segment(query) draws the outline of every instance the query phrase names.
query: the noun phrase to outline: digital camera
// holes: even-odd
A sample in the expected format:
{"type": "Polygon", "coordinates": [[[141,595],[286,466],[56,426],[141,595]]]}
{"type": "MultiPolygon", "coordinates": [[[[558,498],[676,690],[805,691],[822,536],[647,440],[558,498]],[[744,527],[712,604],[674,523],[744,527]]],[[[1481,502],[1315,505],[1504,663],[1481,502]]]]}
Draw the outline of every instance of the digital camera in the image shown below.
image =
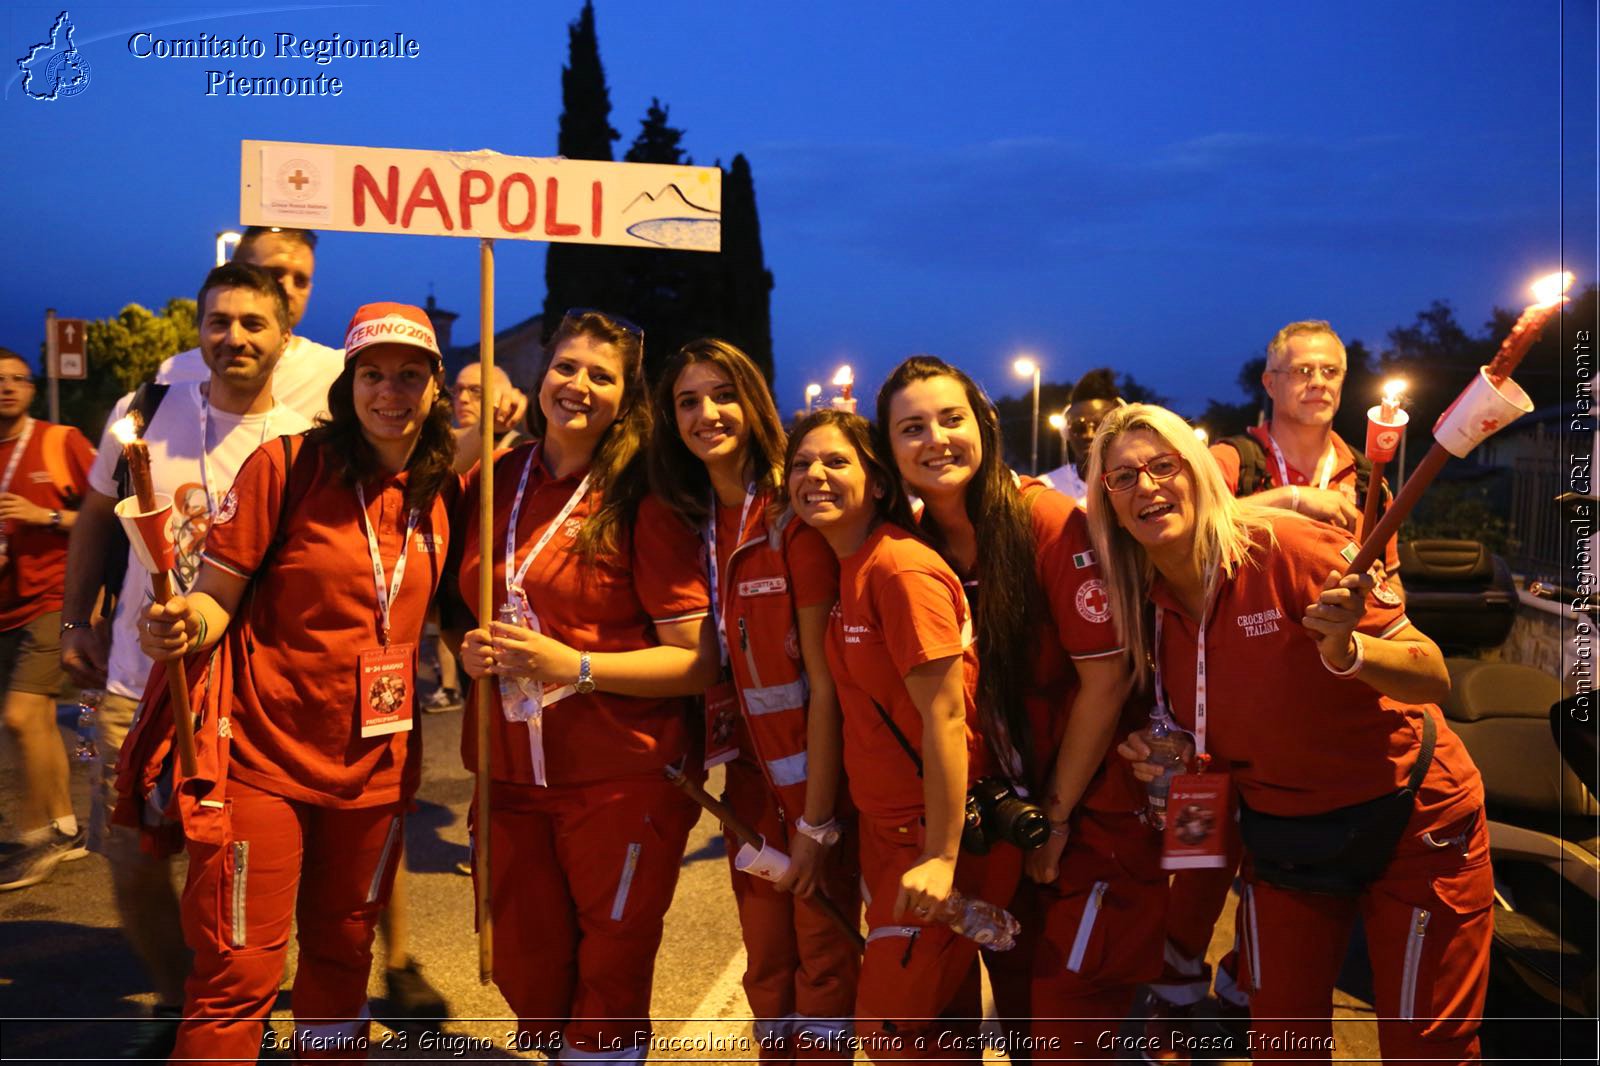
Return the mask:
{"type": "Polygon", "coordinates": [[[1008,842],[1024,850],[1038,847],[1048,839],[1050,831],[1049,820],[1043,809],[1018,795],[1014,787],[1008,782],[993,778],[982,778],[967,793],[961,843],[962,850],[979,855],[987,854],[995,842],[1008,842]]]}

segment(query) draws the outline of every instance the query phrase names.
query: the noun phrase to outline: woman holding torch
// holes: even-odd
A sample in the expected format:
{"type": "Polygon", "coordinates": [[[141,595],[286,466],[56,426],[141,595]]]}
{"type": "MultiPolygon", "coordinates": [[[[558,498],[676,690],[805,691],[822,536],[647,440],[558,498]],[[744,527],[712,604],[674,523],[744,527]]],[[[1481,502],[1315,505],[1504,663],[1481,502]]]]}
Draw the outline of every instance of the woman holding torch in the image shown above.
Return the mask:
{"type": "Polygon", "coordinates": [[[1003,464],[999,422],[992,404],[969,375],[937,358],[920,354],[900,363],[877,394],[878,420],[906,489],[924,501],[919,528],[963,581],[972,605],[977,640],[979,716],[994,775],[1042,807],[1051,829],[1026,852],[1027,875],[1013,907],[1024,926],[1017,952],[988,959],[999,1014],[1018,1027],[1034,1016],[1033,1033],[1092,1056],[1106,1020],[1127,1016],[1139,984],[1159,974],[1166,875],[1159,867],[1158,838],[1139,822],[1144,792],[1113,748],[1131,677],[1090,548],[1087,519],[1071,499],[1032,479],[1019,479],[1003,464]]]}
{"type": "Polygon", "coordinates": [[[193,590],[149,607],[140,645],[152,659],[164,662],[226,642],[219,676],[232,676],[231,699],[217,725],[226,765],[210,800],[223,814],[216,838],[187,824],[190,867],[181,905],[186,938],[195,954],[174,1058],[255,1062],[281,978],[290,928],[298,920],[300,952],[292,999],[295,1016],[315,1020],[296,1029],[296,1054],[365,1057],[368,981],[374,925],[393,881],[405,810],[419,782],[420,748],[410,734],[415,710],[415,651],[425,614],[443,572],[451,505],[460,486],[451,468],[454,444],[438,346],[425,312],[407,305],[380,302],[357,310],[347,333],[345,370],[329,389],[329,415],[295,447],[270,440],[247,460],[212,521],[201,570],[193,590]],[[370,559],[371,567],[352,568],[351,559],[370,559]]]}
{"type": "Polygon", "coordinates": [[[952,1046],[935,1020],[948,1011],[970,1019],[977,1015],[976,938],[994,935],[1008,946],[1016,924],[995,906],[1011,899],[1020,870],[1019,853],[1013,849],[960,854],[965,792],[986,766],[971,689],[978,660],[971,639],[971,618],[959,580],[937,553],[917,536],[905,497],[872,440],[870,425],[858,415],[831,409],[807,415],[793,430],[786,454],[787,499],[802,520],[822,534],[840,561],[840,596],[826,636],[829,666],[838,686],[844,733],[844,764],[860,821],[862,874],[869,930],[856,1001],[856,1039],[873,1060],[948,1057],[952,1046]]]}
{"type": "MultiPolygon", "coordinates": [[[[700,811],[662,775],[664,767],[683,764],[692,749],[685,696],[702,693],[716,680],[717,655],[698,534],[647,493],[641,448],[651,428],[650,400],[642,374],[643,334],[625,319],[590,309],[565,314],[551,340],[531,417],[536,438],[495,459],[494,559],[479,557],[476,490],[467,489],[459,588],[475,604],[480,566],[492,565],[497,614],[465,635],[460,662],[477,684],[491,683],[491,868],[473,874],[490,878],[496,982],[522,1023],[521,1046],[561,1047],[563,1056],[644,1061],[654,961],[689,831],[700,811]]],[[[463,735],[464,763],[477,767],[475,700],[469,699],[463,735]]]]}
{"type": "MultiPolygon", "coordinates": [[[[649,467],[654,490],[686,523],[703,530],[724,678],[707,696],[707,761],[726,760],[727,805],[773,847],[788,854],[789,868],[774,884],[735,868],[731,877],[748,957],[744,982],[764,1057],[850,1057],[845,1036],[855,1000],[858,948],[821,911],[794,898],[820,892],[854,918],[858,893],[854,832],[840,822],[842,791],[840,712],[825,654],[827,619],[838,596],[838,562],[824,538],[781,506],[784,432],[762,374],[742,351],[727,342],[709,338],[688,344],[669,361],[658,387],[649,467]]],[[[739,846],[730,834],[730,864],[739,846]]]]}
{"type": "MultiPolygon", "coordinates": [[[[1355,553],[1348,532],[1234,496],[1186,422],[1159,406],[1133,405],[1109,414],[1091,451],[1089,514],[1116,619],[1141,680],[1150,680],[1142,648],[1153,654],[1155,683],[1179,724],[1192,731],[1199,771],[1172,784],[1227,777],[1238,792],[1246,854],[1243,915],[1245,979],[1252,990],[1252,1047],[1291,1057],[1331,1059],[1331,995],[1351,925],[1362,916],[1372,968],[1384,1060],[1468,1061],[1477,1058],[1477,1029],[1485,998],[1493,895],[1481,778],[1434,704],[1449,688],[1439,648],[1409,624],[1399,597],[1374,595],[1367,575],[1340,576],[1355,553]]],[[[1119,748],[1145,780],[1161,773],[1140,733],[1119,748]]]]}

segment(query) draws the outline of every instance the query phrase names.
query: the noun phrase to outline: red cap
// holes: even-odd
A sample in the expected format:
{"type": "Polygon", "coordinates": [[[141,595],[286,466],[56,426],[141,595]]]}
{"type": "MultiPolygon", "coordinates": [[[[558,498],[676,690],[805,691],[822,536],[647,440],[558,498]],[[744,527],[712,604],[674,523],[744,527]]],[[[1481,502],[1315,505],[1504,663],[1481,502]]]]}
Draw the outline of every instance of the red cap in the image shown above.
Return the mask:
{"type": "Polygon", "coordinates": [[[416,306],[390,302],[379,302],[365,305],[358,309],[348,325],[344,345],[346,361],[350,360],[362,349],[380,344],[399,344],[411,346],[428,351],[437,363],[443,365],[432,323],[424,311],[416,306]]]}

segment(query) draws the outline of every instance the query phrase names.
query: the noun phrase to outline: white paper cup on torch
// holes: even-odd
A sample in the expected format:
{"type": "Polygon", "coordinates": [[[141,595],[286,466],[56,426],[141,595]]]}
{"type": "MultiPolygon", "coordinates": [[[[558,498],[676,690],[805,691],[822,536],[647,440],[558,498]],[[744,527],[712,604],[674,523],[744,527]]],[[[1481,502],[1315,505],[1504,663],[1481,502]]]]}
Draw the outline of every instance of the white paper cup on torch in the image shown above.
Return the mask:
{"type": "Polygon", "coordinates": [[[169,536],[172,496],[157,493],[154,497],[157,508],[148,512],[141,511],[137,496],[126,497],[116,504],[114,510],[124,527],[128,539],[140,563],[149,573],[154,574],[170,571],[174,562],[173,545],[169,536]]]}
{"type": "Polygon", "coordinates": [[[1393,422],[1382,421],[1382,405],[1375,405],[1368,410],[1367,434],[1364,455],[1372,462],[1388,462],[1394,459],[1401,438],[1409,421],[1409,414],[1402,410],[1395,412],[1393,422]]]}
{"type": "Polygon", "coordinates": [[[744,844],[735,857],[735,869],[771,882],[778,882],[787,872],[790,865],[790,859],[785,853],[767,844],[763,836],[762,845],[759,851],[749,844],[744,844]]]}
{"type": "Polygon", "coordinates": [[[1490,378],[1485,367],[1480,367],[1476,377],[1440,417],[1433,429],[1435,440],[1456,458],[1464,458],[1480,443],[1495,432],[1533,410],[1534,405],[1523,389],[1508,377],[1497,385],[1490,378]]]}

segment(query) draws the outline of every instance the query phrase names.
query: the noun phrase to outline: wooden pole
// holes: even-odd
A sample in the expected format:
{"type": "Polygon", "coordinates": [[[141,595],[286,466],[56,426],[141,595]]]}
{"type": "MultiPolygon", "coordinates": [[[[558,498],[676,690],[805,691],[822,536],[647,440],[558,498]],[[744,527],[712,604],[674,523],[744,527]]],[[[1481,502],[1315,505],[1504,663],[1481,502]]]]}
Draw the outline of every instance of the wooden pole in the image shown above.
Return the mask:
{"type": "Polygon", "coordinates": [[[1365,573],[1382,554],[1389,539],[1394,536],[1415,505],[1450,457],[1450,453],[1436,441],[1396,496],[1376,527],[1363,538],[1361,549],[1344,573],[1365,573]]]}
{"type": "MultiPolygon", "coordinates": [[[[494,564],[493,524],[494,514],[493,465],[495,435],[494,356],[494,268],[493,241],[487,238],[480,240],[480,377],[481,397],[479,417],[481,452],[479,468],[479,576],[478,621],[481,628],[488,628],[495,617],[493,588],[494,564]]],[[[487,985],[493,978],[493,930],[491,882],[491,699],[492,679],[484,678],[476,685],[476,720],[477,762],[475,844],[480,981],[487,985]]]]}
{"type": "Polygon", "coordinates": [[[1371,466],[1363,509],[1363,515],[1357,539],[1362,542],[1369,536],[1377,520],[1378,505],[1381,497],[1382,477],[1386,464],[1386,460],[1374,460],[1371,466]]]}
{"type": "MultiPolygon", "coordinates": [[[[742,842],[758,850],[764,846],[763,838],[742,821],[725,805],[714,799],[678,768],[667,766],[664,771],[668,779],[705,810],[715,817],[742,842]]],[[[819,910],[850,938],[858,950],[864,950],[865,943],[857,927],[853,926],[832,900],[819,889],[811,896],[800,898],[819,910]]]]}

